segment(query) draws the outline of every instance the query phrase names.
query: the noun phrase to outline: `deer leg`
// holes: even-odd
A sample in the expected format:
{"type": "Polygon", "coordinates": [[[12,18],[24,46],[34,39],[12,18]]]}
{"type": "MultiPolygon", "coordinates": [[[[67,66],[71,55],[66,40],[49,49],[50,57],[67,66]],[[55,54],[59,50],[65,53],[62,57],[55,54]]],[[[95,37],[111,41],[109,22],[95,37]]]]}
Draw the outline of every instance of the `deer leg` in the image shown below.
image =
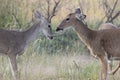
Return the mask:
{"type": "Polygon", "coordinates": [[[109,71],[112,71],[113,64],[113,60],[110,60],[108,61],[109,71]]]}
{"type": "Polygon", "coordinates": [[[107,72],[108,68],[107,59],[105,56],[101,56],[103,57],[100,57],[101,67],[101,80],[108,80],[107,77],[107,72]]]}
{"type": "Polygon", "coordinates": [[[119,69],[120,67],[120,62],[115,69],[108,73],[114,75],[119,69]]]}
{"type": "Polygon", "coordinates": [[[18,76],[17,65],[16,59],[16,55],[13,55],[9,56],[9,57],[11,64],[11,65],[13,72],[14,80],[18,80],[18,76]]]}

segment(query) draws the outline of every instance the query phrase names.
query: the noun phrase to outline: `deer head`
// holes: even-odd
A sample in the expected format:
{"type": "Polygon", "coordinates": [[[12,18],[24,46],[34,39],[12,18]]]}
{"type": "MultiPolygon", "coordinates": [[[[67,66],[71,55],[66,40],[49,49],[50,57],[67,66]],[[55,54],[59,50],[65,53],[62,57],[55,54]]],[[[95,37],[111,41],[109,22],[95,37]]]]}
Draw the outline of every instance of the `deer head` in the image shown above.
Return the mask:
{"type": "Polygon", "coordinates": [[[75,23],[79,21],[78,20],[80,21],[78,22],[85,23],[83,22],[86,17],[86,15],[82,14],[80,8],[77,8],[79,9],[75,9],[77,10],[73,13],[68,14],[67,16],[60,24],[57,28],[56,31],[63,30],[69,28],[74,27],[75,23]],[[74,23],[74,24],[73,25],[73,23],[74,23]]]}
{"type": "Polygon", "coordinates": [[[51,26],[49,23],[49,21],[42,15],[37,11],[34,13],[34,15],[36,19],[36,20],[40,21],[39,27],[40,26],[43,33],[48,39],[53,39],[52,31],[51,26]]]}

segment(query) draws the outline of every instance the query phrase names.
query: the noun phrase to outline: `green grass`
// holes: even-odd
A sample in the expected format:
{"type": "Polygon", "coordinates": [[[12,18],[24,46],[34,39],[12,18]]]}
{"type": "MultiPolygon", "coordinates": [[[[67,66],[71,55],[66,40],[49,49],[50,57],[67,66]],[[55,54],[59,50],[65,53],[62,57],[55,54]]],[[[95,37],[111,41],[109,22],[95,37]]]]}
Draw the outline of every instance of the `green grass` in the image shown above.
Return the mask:
{"type": "Polygon", "coordinates": [[[72,54],[76,53],[79,54],[84,54],[85,49],[86,49],[84,44],[83,46],[83,44],[80,40],[75,32],[76,31],[70,30],[67,31],[63,33],[65,34],[58,36],[54,37],[54,39],[52,40],[47,40],[45,37],[41,36],[40,37],[40,38],[36,40],[33,44],[34,48],[33,46],[35,52],[39,54],[41,54],[41,51],[46,51],[47,54],[58,54],[58,53],[62,54],[66,53],[65,54],[71,53],[72,54]]]}
{"type": "MultiPolygon", "coordinates": [[[[80,55],[76,53],[72,54],[67,54],[69,55],[63,54],[46,54],[46,51],[41,51],[42,54],[38,54],[33,51],[31,46],[30,48],[29,46],[28,50],[26,50],[24,55],[18,57],[17,62],[18,62],[19,72],[20,80],[99,80],[100,74],[100,69],[99,62],[95,59],[94,59],[87,55],[80,55]]],[[[8,58],[3,56],[4,57],[0,57],[0,65],[1,63],[0,70],[0,80],[12,80],[12,76],[10,66],[8,63],[8,58]]],[[[120,79],[119,74],[118,74],[113,77],[114,76],[110,76],[111,79],[110,80],[118,80],[120,79]],[[114,78],[115,76],[115,79],[114,78]]]]}

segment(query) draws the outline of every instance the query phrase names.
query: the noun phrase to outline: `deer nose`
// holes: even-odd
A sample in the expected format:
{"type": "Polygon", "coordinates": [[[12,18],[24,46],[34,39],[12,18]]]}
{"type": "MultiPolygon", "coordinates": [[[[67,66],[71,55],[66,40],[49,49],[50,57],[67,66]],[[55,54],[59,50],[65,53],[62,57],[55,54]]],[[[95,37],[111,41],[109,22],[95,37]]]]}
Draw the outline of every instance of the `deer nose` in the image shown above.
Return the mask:
{"type": "Polygon", "coordinates": [[[63,30],[63,29],[58,27],[56,30],[57,31],[63,30]]]}

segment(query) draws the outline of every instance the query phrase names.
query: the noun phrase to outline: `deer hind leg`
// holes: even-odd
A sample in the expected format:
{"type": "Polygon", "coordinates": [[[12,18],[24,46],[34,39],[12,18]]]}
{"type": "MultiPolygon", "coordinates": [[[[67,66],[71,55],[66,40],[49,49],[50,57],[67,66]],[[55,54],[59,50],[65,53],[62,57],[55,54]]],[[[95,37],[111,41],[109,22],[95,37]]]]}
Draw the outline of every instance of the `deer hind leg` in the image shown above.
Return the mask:
{"type": "Polygon", "coordinates": [[[108,67],[107,58],[105,56],[101,56],[103,57],[100,57],[101,67],[101,80],[109,80],[107,79],[108,75],[107,77],[108,67]]]}
{"type": "Polygon", "coordinates": [[[112,71],[108,73],[113,75],[119,70],[120,66],[120,61],[119,63],[115,69],[111,70],[112,71]]]}
{"type": "Polygon", "coordinates": [[[19,80],[18,76],[17,65],[16,59],[16,55],[10,55],[9,57],[11,65],[13,72],[13,74],[14,80],[19,80]]]}

